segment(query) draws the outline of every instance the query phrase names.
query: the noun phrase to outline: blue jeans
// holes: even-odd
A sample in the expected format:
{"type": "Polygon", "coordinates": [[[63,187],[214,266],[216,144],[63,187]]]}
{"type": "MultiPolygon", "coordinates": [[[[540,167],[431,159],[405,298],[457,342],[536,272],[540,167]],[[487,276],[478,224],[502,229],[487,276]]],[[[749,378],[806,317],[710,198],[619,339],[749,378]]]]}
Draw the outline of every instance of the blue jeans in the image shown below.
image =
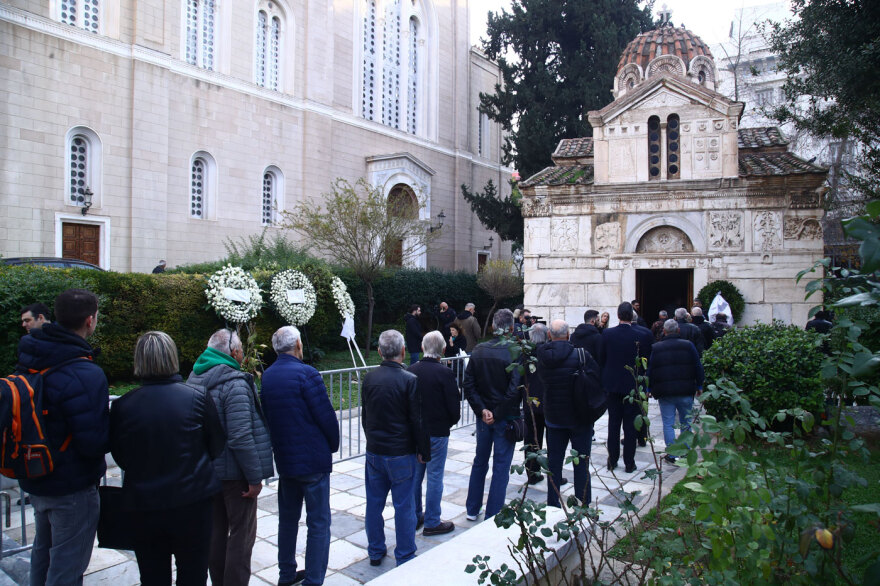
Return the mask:
{"type": "Polygon", "coordinates": [[[329,502],[329,473],[318,473],[313,475],[284,477],[280,477],[278,493],[279,517],[278,549],[279,571],[279,582],[293,582],[297,567],[295,556],[298,527],[304,501],[306,509],[307,536],[305,556],[305,564],[306,576],[303,584],[310,585],[323,584],[328,564],[330,538],[331,512],[329,502]]]}
{"type": "Polygon", "coordinates": [[[410,356],[409,365],[412,365],[420,360],[421,352],[410,352],[410,356]]]}
{"type": "Polygon", "coordinates": [[[493,474],[486,503],[485,518],[490,518],[499,512],[505,503],[510,467],[513,457],[515,444],[507,440],[504,435],[507,422],[503,420],[497,420],[491,426],[479,419],[476,424],[476,436],[477,442],[466,501],[466,510],[468,515],[477,516],[481,507],[490,454],[493,458],[493,474]]]}
{"type": "Polygon", "coordinates": [[[431,437],[431,460],[426,464],[417,463],[416,478],[414,485],[415,512],[418,518],[424,517],[424,527],[431,528],[439,526],[441,521],[441,505],[445,464],[447,453],[449,437],[431,437]],[[422,484],[427,471],[427,487],[425,498],[424,516],[422,509],[422,484]]]}
{"type": "Polygon", "coordinates": [[[90,560],[97,529],[100,505],[97,487],[93,486],[67,495],[59,496],[46,496],[30,495],[35,517],[35,535],[31,557],[30,586],[42,586],[81,585],[90,560]]]}
{"type": "Polygon", "coordinates": [[[413,486],[417,462],[416,454],[397,456],[383,456],[367,452],[365,470],[366,506],[365,526],[368,542],[368,555],[371,560],[381,559],[387,552],[385,540],[383,512],[390,490],[395,511],[395,522],[396,544],[394,554],[398,566],[413,558],[416,551],[415,537],[416,525],[416,518],[413,495],[413,486]]]}
{"type": "Polygon", "coordinates": [[[690,416],[693,405],[693,396],[688,395],[686,396],[677,396],[662,398],[658,399],[663,426],[664,441],[667,449],[675,442],[676,437],[674,428],[676,411],[677,410],[681,429],[690,430],[690,416]]]}
{"type": "Polygon", "coordinates": [[[548,482],[548,489],[547,506],[560,507],[560,501],[558,492],[559,486],[559,480],[562,476],[563,464],[567,453],[567,447],[570,442],[573,449],[580,455],[578,464],[574,466],[574,494],[583,504],[587,504],[591,499],[591,488],[589,482],[588,460],[591,448],[592,426],[585,426],[573,429],[552,427],[547,426],[547,449],[548,466],[557,490],[548,482]]]}

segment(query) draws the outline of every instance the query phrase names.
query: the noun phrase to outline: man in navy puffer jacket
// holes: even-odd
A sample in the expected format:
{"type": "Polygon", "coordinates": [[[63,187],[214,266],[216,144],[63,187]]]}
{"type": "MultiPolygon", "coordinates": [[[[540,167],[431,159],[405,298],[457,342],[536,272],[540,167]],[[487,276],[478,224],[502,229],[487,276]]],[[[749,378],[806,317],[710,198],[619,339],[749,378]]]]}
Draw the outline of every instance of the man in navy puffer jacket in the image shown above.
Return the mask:
{"type": "Polygon", "coordinates": [[[279,531],[278,538],[279,584],[322,584],[326,573],[329,553],[331,516],[329,501],[329,478],[332,467],[332,454],[339,449],[339,425],[322,378],[318,371],[302,362],[302,342],[297,327],[287,326],[276,331],[272,338],[272,344],[279,358],[263,375],[261,397],[267,420],[279,476],[279,531]],[[297,572],[295,557],[298,525],[305,500],[308,530],[304,569],[297,572]]]}
{"type": "Polygon", "coordinates": [[[69,289],[55,299],[56,323],[48,323],[23,338],[19,345],[19,367],[27,369],[40,370],[51,368],[43,380],[45,423],[49,444],[55,448],[53,472],[41,478],[19,480],[23,490],[30,494],[35,516],[35,535],[31,559],[30,585],[80,583],[88,565],[97,528],[99,509],[97,485],[106,469],[104,454],[109,450],[109,418],[108,385],[104,372],[93,362],[94,351],[86,340],[94,331],[97,323],[98,299],[93,293],[82,289],[69,289]]]}

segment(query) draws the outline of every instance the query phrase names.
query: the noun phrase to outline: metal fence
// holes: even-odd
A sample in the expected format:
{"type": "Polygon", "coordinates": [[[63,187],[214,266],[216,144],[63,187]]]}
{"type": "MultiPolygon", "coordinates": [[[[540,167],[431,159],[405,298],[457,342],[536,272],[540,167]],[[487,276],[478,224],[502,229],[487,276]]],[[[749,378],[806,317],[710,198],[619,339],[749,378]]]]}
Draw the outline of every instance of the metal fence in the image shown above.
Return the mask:
{"type": "MultiPolygon", "coordinates": [[[[378,366],[331,370],[321,372],[332,404],[336,410],[340,428],[340,449],[334,456],[334,461],[342,461],[358,457],[365,453],[366,445],[360,420],[360,386],[364,375],[378,366]]],[[[20,530],[20,534],[15,535],[15,540],[20,546],[0,550],[0,559],[12,555],[32,549],[32,543],[28,544],[28,526],[33,523],[33,517],[27,496],[19,487],[11,487],[0,491],[0,521],[3,525],[4,532],[8,529],[20,530]],[[12,514],[17,507],[20,525],[12,527],[12,514]]],[[[453,370],[459,388],[461,417],[455,428],[475,424],[476,418],[463,396],[462,383],[468,357],[461,356],[452,358],[444,358],[440,361],[453,370]]],[[[107,484],[106,473],[101,484],[107,484]]],[[[118,397],[111,396],[111,402],[118,397]]]]}

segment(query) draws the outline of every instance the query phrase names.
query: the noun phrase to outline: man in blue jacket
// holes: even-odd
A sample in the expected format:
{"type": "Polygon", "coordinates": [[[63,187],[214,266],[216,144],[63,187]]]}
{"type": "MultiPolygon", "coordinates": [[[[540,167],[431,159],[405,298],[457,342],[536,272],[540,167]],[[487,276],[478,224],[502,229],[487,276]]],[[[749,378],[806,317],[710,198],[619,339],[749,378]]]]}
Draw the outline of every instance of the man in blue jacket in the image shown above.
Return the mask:
{"type": "Polygon", "coordinates": [[[329,479],[332,468],[332,454],[339,449],[339,429],[337,417],[329,399],[322,377],[316,369],[302,362],[302,345],[300,333],[293,325],[276,330],[271,342],[279,358],[263,374],[261,398],[269,429],[279,476],[279,530],[278,537],[279,585],[302,584],[322,584],[327,570],[329,552],[331,516],[329,501],[329,479]],[[295,557],[298,527],[304,501],[306,508],[308,530],[304,570],[297,571],[295,557]]]}
{"type": "Polygon", "coordinates": [[[35,535],[31,557],[30,585],[81,583],[89,562],[98,524],[99,502],[97,486],[106,469],[104,455],[109,449],[109,418],[108,385],[104,372],[93,362],[94,351],[86,340],[95,330],[98,317],[98,298],[92,293],[82,289],[69,289],[55,299],[56,321],[31,330],[31,335],[23,337],[19,345],[19,364],[21,368],[37,370],[51,369],[43,379],[45,424],[49,444],[55,447],[53,472],[41,478],[20,480],[21,488],[31,496],[35,520],[35,535]]]}
{"type": "Polygon", "coordinates": [[[650,357],[653,338],[649,330],[639,327],[632,323],[633,317],[633,309],[630,303],[624,302],[619,305],[617,312],[619,325],[602,332],[605,354],[605,362],[602,369],[602,385],[608,393],[608,435],[607,442],[608,458],[607,467],[612,471],[616,468],[620,452],[620,431],[622,425],[624,434],[624,443],[623,456],[626,472],[631,473],[636,471],[635,456],[637,433],[634,423],[636,416],[640,414],[640,405],[630,396],[637,386],[632,372],[627,367],[635,369],[639,359],[650,357]]]}

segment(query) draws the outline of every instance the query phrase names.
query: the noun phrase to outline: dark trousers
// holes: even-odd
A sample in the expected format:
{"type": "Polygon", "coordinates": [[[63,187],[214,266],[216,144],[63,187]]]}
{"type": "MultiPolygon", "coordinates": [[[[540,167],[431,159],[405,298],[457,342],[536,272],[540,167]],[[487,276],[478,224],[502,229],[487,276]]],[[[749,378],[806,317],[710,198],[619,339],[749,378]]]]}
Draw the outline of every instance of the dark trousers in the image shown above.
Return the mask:
{"type": "Polygon", "coordinates": [[[251,569],[250,567],[251,555],[256,536],[256,520],[257,498],[242,498],[241,493],[248,491],[248,483],[244,480],[222,481],[223,491],[215,497],[213,507],[213,528],[211,539],[209,568],[212,586],[247,586],[250,580],[251,569]]]}
{"type": "Polygon", "coordinates": [[[170,586],[172,582],[171,560],[174,556],[177,571],[176,583],[181,586],[205,586],[207,580],[209,548],[212,526],[213,497],[183,506],[160,510],[138,511],[134,514],[135,550],[142,586],[170,586]]]}
{"type": "Polygon", "coordinates": [[[616,465],[620,456],[620,434],[622,425],[624,435],[623,454],[623,460],[626,467],[631,468],[635,466],[635,461],[634,457],[636,449],[637,433],[634,425],[635,417],[640,414],[640,406],[630,401],[629,397],[625,395],[610,394],[608,398],[608,437],[607,441],[608,465],[616,465]]]}
{"type": "MultiPolygon", "coordinates": [[[[534,406],[526,405],[524,409],[524,416],[526,428],[524,440],[526,453],[533,453],[542,448],[544,443],[545,427],[545,422],[543,411],[534,406]]],[[[537,478],[541,476],[541,465],[534,459],[525,461],[525,466],[528,472],[528,476],[530,480],[537,478]]]]}
{"type": "Polygon", "coordinates": [[[588,465],[591,446],[592,426],[584,426],[576,429],[547,427],[548,461],[549,469],[556,486],[556,490],[548,481],[548,492],[547,505],[559,507],[559,480],[562,476],[563,464],[568,451],[568,444],[579,453],[578,463],[574,467],[574,495],[585,505],[589,503],[591,499],[588,465]]]}

